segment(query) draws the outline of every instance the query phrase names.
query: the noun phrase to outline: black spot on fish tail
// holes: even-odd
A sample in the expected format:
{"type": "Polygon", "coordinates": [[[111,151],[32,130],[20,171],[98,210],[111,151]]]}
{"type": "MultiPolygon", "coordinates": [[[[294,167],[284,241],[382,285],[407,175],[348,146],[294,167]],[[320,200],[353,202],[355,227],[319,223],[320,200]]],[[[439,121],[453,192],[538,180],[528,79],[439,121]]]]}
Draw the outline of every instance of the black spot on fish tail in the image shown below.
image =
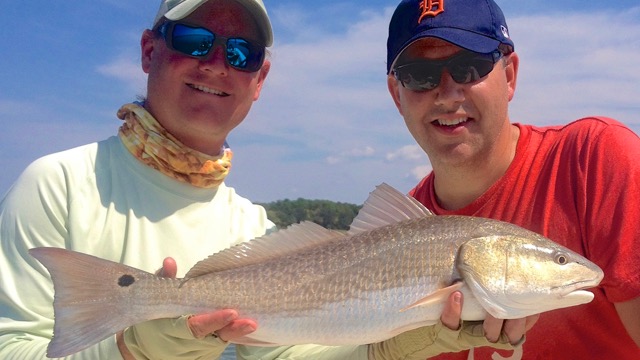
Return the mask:
{"type": "Polygon", "coordinates": [[[132,275],[126,274],[124,275],[122,275],[118,280],[118,285],[122,287],[127,287],[131,285],[136,281],[134,277],[132,275]]]}

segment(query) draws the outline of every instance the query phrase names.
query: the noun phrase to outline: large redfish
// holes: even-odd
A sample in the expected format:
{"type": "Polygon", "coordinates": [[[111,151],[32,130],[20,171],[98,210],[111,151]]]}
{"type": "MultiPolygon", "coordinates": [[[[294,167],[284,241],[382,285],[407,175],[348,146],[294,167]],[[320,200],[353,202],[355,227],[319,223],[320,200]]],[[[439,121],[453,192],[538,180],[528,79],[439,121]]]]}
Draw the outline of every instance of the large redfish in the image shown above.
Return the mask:
{"type": "Polygon", "coordinates": [[[535,233],[505,222],[466,216],[435,216],[416,201],[383,184],[373,191],[346,234],[326,229],[313,223],[305,222],[217,253],[195,265],[183,279],[167,279],[121,264],[58,248],[37,248],[29,251],[50,271],[55,289],[54,311],[55,315],[54,336],[48,348],[48,357],[62,357],[84,349],[131,325],[148,320],[227,308],[238,309],[240,316],[257,320],[258,330],[236,343],[265,346],[314,343],[327,345],[364,344],[385,340],[407,330],[436,323],[449,294],[457,289],[463,291],[465,298],[462,317],[466,320],[482,320],[487,312],[498,318],[519,318],[549,310],[587,303],[593,299],[593,294],[582,289],[597,286],[603,277],[601,269],[583,257],[535,233]]]}

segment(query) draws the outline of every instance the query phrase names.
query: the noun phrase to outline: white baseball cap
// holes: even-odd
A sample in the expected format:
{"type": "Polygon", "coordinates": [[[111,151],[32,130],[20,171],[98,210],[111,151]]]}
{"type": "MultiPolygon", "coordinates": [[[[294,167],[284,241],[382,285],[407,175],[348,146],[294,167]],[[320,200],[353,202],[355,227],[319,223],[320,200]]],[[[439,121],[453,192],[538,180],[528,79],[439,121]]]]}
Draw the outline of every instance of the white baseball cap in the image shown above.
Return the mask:
{"type": "MultiPolygon", "coordinates": [[[[154,21],[154,27],[164,17],[172,21],[184,19],[199,7],[208,1],[215,1],[213,0],[162,0],[159,10],[154,21]]],[[[233,0],[246,8],[249,13],[253,16],[263,37],[266,46],[271,46],[273,42],[273,34],[271,24],[266,9],[262,0],[233,0]]]]}

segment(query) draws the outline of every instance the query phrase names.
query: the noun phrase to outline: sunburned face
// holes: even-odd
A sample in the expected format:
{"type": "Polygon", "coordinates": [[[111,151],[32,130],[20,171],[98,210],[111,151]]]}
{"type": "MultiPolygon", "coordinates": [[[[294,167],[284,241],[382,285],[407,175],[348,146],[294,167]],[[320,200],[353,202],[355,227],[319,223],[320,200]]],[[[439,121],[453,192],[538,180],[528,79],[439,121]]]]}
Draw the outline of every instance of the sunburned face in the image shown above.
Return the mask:
{"type": "MultiPolygon", "coordinates": [[[[490,73],[477,81],[466,84],[459,84],[454,81],[447,71],[443,72],[438,86],[431,90],[420,92],[405,88],[391,74],[388,79],[389,90],[397,107],[404,118],[410,132],[418,143],[428,155],[435,170],[438,166],[459,166],[491,160],[493,156],[502,156],[502,147],[511,146],[510,126],[506,108],[514,93],[517,70],[517,56],[513,54],[497,62],[490,73]]],[[[446,59],[464,50],[446,41],[433,38],[426,38],[416,42],[403,52],[397,63],[414,61],[420,59],[446,59]]]]}
{"type": "MultiPolygon", "coordinates": [[[[145,106],[158,121],[174,136],[191,148],[213,155],[218,153],[229,132],[244,120],[253,102],[258,99],[264,80],[271,64],[266,60],[261,70],[254,72],[243,72],[228,66],[223,56],[222,47],[218,46],[213,49],[214,53],[206,60],[191,58],[168,48],[161,36],[148,30],[144,33],[141,41],[143,70],[148,74],[148,92],[145,106]]],[[[204,27],[219,35],[227,37],[241,37],[247,39],[259,39],[257,26],[248,12],[236,2],[231,0],[209,1],[183,20],[191,24],[204,27]]]]}

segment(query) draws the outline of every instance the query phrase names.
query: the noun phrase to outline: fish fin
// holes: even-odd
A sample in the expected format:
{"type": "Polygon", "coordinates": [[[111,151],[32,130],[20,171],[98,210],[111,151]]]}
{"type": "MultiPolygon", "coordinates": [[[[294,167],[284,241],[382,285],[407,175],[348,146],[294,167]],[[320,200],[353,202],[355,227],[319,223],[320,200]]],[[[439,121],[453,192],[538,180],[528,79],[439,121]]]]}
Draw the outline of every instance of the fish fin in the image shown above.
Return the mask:
{"type": "Polygon", "coordinates": [[[464,283],[459,281],[451,285],[437,290],[425,297],[420,299],[414,303],[400,310],[400,313],[416,307],[425,306],[431,305],[437,303],[445,302],[450,294],[461,289],[464,285],[464,283]]]}
{"type": "Polygon", "coordinates": [[[427,216],[433,216],[433,213],[415,199],[400,192],[386,183],[382,183],[372,191],[354,220],[350,226],[348,234],[352,235],[388,225],[397,223],[405,220],[421,218],[427,216]]]}
{"type": "Polygon", "coordinates": [[[265,262],[277,258],[282,257],[344,238],[346,234],[328,229],[309,221],[305,221],[298,224],[293,224],[285,229],[273,232],[269,234],[218,252],[199,262],[189,270],[185,277],[185,281],[191,278],[207,274],[265,262]]]}
{"type": "Polygon", "coordinates": [[[133,319],[127,316],[113,316],[121,313],[125,306],[123,302],[129,295],[121,289],[130,285],[138,279],[148,277],[155,277],[154,275],[125,265],[98,258],[93,256],[59,248],[48,248],[42,247],[30,249],[29,253],[47,268],[51,276],[55,290],[54,303],[54,313],[55,319],[53,337],[47,349],[47,356],[51,358],[63,357],[82,350],[112,335],[126,327],[146,319],[133,319]]]}

